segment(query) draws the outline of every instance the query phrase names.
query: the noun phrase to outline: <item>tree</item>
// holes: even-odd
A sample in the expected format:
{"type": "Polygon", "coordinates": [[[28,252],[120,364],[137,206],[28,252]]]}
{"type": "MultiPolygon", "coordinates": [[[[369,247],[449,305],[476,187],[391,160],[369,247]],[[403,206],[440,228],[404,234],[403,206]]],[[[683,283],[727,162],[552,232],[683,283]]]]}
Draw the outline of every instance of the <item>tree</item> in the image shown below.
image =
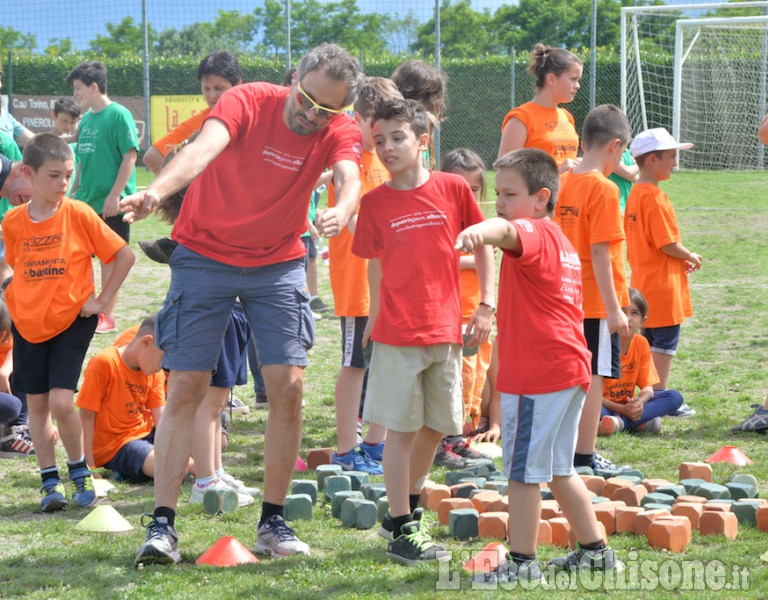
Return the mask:
{"type": "MultiPolygon", "coordinates": [[[[444,0],[440,10],[440,36],[441,40],[440,51],[442,57],[459,58],[476,57],[480,55],[499,52],[501,48],[496,33],[493,28],[491,15],[487,11],[479,12],[472,9],[470,0],[444,0]]],[[[411,46],[411,50],[426,56],[435,54],[435,19],[432,18],[417,29],[417,39],[411,46]]]]}
{"type": "Polygon", "coordinates": [[[242,14],[236,10],[226,11],[219,9],[217,19],[212,23],[196,23],[185,26],[180,29],[170,28],[163,30],[160,34],[154,48],[156,53],[166,56],[202,56],[212,52],[225,49],[234,53],[244,53],[253,47],[253,41],[256,31],[256,17],[252,14],[242,14]]]}
{"type": "Polygon", "coordinates": [[[64,38],[52,38],[50,41],[48,46],[44,49],[44,53],[48,56],[53,57],[58,57],[67,55],[75,52],[74,43],[70,37],[66,37],[64,38]]]}
{"type": "MultiPolygon", "coordinates": [[[[141,24],[135,24],[132,16],[127,16],[117,25],[107,21],[106,27],[110,36],[97,35],[90,43],[90,51],[107,58],[114,58],[124,56],[140,56],[143,48],[143,28],[141,24]]],[[[149,24],[148,29],[149,46],[153,44],[157,38],[157,34],[153,27],[149,24]]]]}
{"type": "Polygon", "coordinates": [[[33,34],[25,34],[11,27],[0,26],[0,49],[19,51],[26,53],[30,53],[34,51],[37,46],[36,36],[33,34]]]}
{"type": "Polygon", "coordinates": [[[406,54],[410,49],[412,45],[416,43],[420,24],[413,10],[409,9],[405,16],[400,16],[398,12],[391,18],[385,28],[385,34],[387,41],[389,50],[395,54],[406,54]]]}

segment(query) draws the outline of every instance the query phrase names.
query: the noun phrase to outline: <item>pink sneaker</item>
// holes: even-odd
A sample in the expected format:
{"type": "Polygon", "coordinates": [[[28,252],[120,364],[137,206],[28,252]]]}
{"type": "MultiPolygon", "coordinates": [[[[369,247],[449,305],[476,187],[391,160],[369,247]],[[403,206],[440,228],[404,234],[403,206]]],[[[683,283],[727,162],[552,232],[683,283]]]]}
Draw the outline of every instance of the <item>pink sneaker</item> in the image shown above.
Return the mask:
{"type": "Polygon", "coordinates": [[[104,313],[99,313],[98,318],[98,323],[96,328],[95,333],[99,334],[103,334],[116,331],[117,330],[116,323],[114,317],[104,313]]]}

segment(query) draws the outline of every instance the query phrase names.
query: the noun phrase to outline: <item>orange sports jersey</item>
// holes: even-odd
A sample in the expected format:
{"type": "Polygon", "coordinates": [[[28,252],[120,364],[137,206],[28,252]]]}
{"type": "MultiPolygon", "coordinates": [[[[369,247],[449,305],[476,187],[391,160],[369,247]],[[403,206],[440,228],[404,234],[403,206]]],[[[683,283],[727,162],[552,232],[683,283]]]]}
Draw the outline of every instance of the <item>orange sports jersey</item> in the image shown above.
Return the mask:
{"type": "Polygon", "coordinates": [[[567,158],[576,158],[579,150],[579,139],[574,119],[570,112],[560,107],[548,108],[542,106],[531,101],[509,111],[502,124],[502,133],[510,119],[516,118],[526,126],[528,133],[524,148],[539,148],[554,158],[559,167],[567,158]]]}
{"type": "Polygon", "coordinates": [[[12,351],[13,345],[13,337],[9,331],[5,338],[5,339],[0,340],[0,365],[2,365],[8,353],[12,351]]]}
{"type": "Polygon", "coordinates": [[[645,296],[649,308],[645,327],[662,327],[678,325],[693,314],[685,260],[671,257],[660,251],[661,247],[681,240],[674,210],[666,195],[657,186],[650,183],[643,183],[634,185],[627,200],[624,222],[626,232],[628,261],[631,268],[631,284],[645,296]]]}
{"type": "MultiPolygon", "coordinates": [[[[334,302],[334,315],[348,317],[369,316],[370,296],[367,277],[367,260],[353,254],[351,250],[354,237],[347,227],[339,235],[328,239],[329,253],[329,273],[334,302]]],[[[361,196],[389,180],[389,174],[374,152],[363,150],[360,169],[361,189],[361,196]]],[[[332,182],[329,186],[328,203],[329,207],[335,206],[335,192],[332,182]]]]}
{"type": "Polygon", "coordinates": [[[170,150],[187,140],[196,132],[200,130],[206,117],[210,112],[211,108],[206,108],[201,112],[194,115],[182,123],[172,131],[153,144],[153,147],[159,151],[165,158],[170,150]]]}
{"type": "Polygon", "coordinates": [[[635,334],[630,343],[627,353],[621,355],[621,377],[617,380],[605,378],[603,388],[603,397],[617,403],[625,403],[630,399],[634,397],[636,388],[641,388],[659,383],[659,377],[653,362],[649,344],[645,337],[639,334],[635,334]]]}
{"type": "Polygon", "coordinates": [[[84,202],[64,197],[55,215],[37,224],[30,219],[26,205],[12,210],[5,215],[2,224],[6,248],[6,262],[14,269],[14,277],[6,291],[7,304],[16,329],[29,343],[38,343],[48,340],[68,328],[77,317],[84,303],[94,292],[92,258],[94,254],[104,263],[110,263],[119,249],[127,244],[108,227],[96,212],[84,202]]]}
{"type": "Polygon", "coordinates": [[[625,237],[619,203],[620,199],[618,188],[601,173],[593,171],[575,175],[572,170],[560,176],[560,185],[554,219],[574,246],[582,263],[583,318],[606,318],[606,311],[594,275],[591,253],[591,245],[608,242],[615,291],[621,306],[629,306],[629,298],[623,251],[625,237]]]}
{"type": "Polygon", "coordinates": [[[117,347],[111,346],[96,354],[89,362],[85,370],[83,382],[75,402],[78,407],[96,412],[93,443],[93,457],[97,467],[109,462],[127,442],[144,438],[152,431],[154,424],[150,410],[165,405],[164,386],[165,377],[162,371],[149,376],[140,371],[134,371],[125,364],[117,347]]]}

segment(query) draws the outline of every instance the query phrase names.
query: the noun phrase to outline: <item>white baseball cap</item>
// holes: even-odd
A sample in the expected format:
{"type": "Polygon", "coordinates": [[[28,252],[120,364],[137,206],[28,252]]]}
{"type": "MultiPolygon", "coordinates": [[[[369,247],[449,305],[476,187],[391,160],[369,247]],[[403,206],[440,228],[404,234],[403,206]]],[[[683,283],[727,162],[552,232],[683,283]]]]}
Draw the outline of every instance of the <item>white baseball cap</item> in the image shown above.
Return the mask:
{"type": "Polygon", "coordinates": [[[681,150],[693,148],[693,143],[679,143],[674,138],[665,128],[653,128],[642,132],[635,137],[630,146],[630,152],[633,158],[653,151],[672,150],[681,150]]]}

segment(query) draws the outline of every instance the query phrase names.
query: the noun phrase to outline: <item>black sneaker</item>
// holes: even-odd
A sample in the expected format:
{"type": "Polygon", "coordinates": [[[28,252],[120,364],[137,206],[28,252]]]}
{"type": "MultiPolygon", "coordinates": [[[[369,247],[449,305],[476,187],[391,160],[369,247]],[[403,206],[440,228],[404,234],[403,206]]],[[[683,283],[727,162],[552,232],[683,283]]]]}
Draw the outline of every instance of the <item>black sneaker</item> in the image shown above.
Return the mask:
{"type": "Polygon", "coordinates": [[[731,428],[732,433],[753,432],[765,432],[768,428],[768,411],[759,404],[754,404],[750,406],[754,408],[754,412],[746,419],[741,423],[731,428]]]}
{"type": "Polygon", "coordinates": [[[168,264],[170,259],[171,255],[178,245],[178,243],[168,238],[160,238],[153,241],[139,241],[138,244],[147,257],[156,262],[163,264],[168,264]]]}
{"type": "Polygon", "coordinates": [[[451,470],[460,470],[466,467],[467,463],[465,459],[453,452],[450,445],[443,439],[437,449],[433,463],[434,466],[445,467],[451,470]]]}
{"type": "Polygon", "coordinates": [[[490,457],[472,448],[465,439],[461,438],[460,440],[450,446],[452,452],[465,460],[474,460],[489,459],[490,457]]]}
{"type": "Polygon", "coordinates": [[[579,543],[577,549],[573,551],[564,557],[556,557],[548,561],[547,566],[553,566],[555,571],[585,569],[596,571],[600,571],[623,570],[623,563],[616,558],[615,551],[607,547],[600,550],[593,550],[583,549],[579,543]]]}
{"type": "Polygon", "coordinates": [[[155,517],[149,514],[144,514],[141,519],[141,525],[146,528],[146,541],[137,551],[134,562],[136,566],[140,564],[167,564],[180,562],[181,558],[178,549],[178,535],[174,528],[169,525],[166,517],[155,517]],[[150,521],[145,524],[145,517],[150,517],[150,521]]]}
{"type": "Polygon", "coordinates": [[[269,405],[268,400],[266,394],[261,392],[257,392],[255,399],[255,409],[267,409],[269,405]]]}
{"type": "Polygon", "coordinates": [[[539,563],[535,560],[519,563],[512,559],[508,555],[506,560],[499,564],[497,568],[487,572],[476,573],[472,579],[473,586],[494,585],[500,583],[507,583],[521,580],[529,582],[536,581],[542,579],[541,569],[539,563]]]}
{"type": "Polygon", "coordinates": [[[421,523],[412,520],[404,525],[400,536],[389,542],[386,555],[407,565],[414,565],[422,562],[435,561],[442,562],[450,560],[451,554],[445,551],[444,547],[434,543],[426,532],[421,530],[421,523]]]}
{"type": "Polygon", "coordinates": [[[332,310],[330,307],[325,304],[318,295],[310,300],[310,307],[313,312],[318,313],[328,312],[332,310]]]}
{"type": "MultiPolygon", "coordinates": [[[[379,528],[378,535],[389,541],[392,541],[393,524],[390,512],[388,511],[385,515],[379,528]]],[[[424,513],[423,508],[416,508],[412,514],[412,521],[415,522],[420,523],[424,513]]]]}

